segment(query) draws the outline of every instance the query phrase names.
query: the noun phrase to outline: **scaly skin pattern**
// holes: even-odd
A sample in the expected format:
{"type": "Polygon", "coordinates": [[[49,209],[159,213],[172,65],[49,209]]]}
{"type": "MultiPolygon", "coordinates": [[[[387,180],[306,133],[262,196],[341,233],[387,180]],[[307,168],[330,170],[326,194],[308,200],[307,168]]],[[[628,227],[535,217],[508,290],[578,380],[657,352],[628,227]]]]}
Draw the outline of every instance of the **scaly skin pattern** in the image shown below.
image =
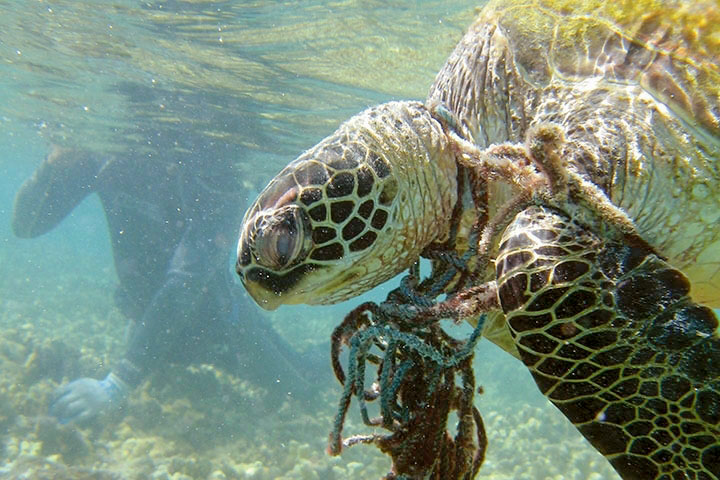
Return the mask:
{"type": "Polygon", "coordinates": [[[532,207],[518,214],[502,236],[497,265],[499,295],[511,333],[524,363],[528,366],[540,390],[564,413],[625,479],[720,479],[720,339],[717,334],[718,321],[711,310],[690,300],[688,278],[649,251],[602,240],[559,212],[543,207],[532,207]]]}
{"type": "MultiPolygon", "coordinates": [[[[693,282],[692,296],[699,302],[720,307],[720,229],[715,227],[720,219],[720,50],[720,10],[715,2],[522,2],[497,2],[491,3],[454,50],[430,91],[429,102],[443,104],[456,115],[465,137],[481,147],[510,142],[523,142],[529,129],[540,124],[557,124],[565,131],[566,143],[564,154],[568,167],[587,177],[635,221],[639,233],[677,268],[681,269],[693,282]]],[[[508,199],[508,189],[496,182],[488,186],[491,213],[508,199]]]]}
{"type": "Polygon", "coordinates": [[[448,230],[452,211],[457,199],[457,167],[440,124],[420,102],[392,102],[366,110],[346,122],[332,135],[291,163],[272,180],[246,215],[238,249],[238,272],[249,291],[262,307],[271,309],[282,303],[334,303],[356,296],[400,273],[417,260],[423,248],[434,241],[441,241],[448,230]],[[286,245],[309,244],[307,248],[299,247],[277,259],[278,241],[286,245]]]}

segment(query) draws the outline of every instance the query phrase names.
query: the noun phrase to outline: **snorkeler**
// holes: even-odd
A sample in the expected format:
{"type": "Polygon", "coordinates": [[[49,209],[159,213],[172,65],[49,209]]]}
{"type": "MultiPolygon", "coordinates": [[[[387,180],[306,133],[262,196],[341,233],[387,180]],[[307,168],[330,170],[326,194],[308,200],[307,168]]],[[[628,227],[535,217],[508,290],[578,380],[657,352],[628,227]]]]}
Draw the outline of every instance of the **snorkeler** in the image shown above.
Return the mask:
{"type": "Polygon", "coordinates": [[[143,155],[133,149],[122,155],[100,156],[84,151],[55,148],[16,194],[12,223],[13,230],[18,237],[33,238],[53,229],[88,195],[97,192],[105,212],[119,284],[115,297],[116,305],[131,322],[125,355],[104,379],[80,378],[60,387],[49,411],[62,422],[85,421],[114,405],[119,406],[134,387],[151,373],[167,363],[210,362],[267,390],[267,404],[280,404],[289,394],[296,398],[308,397],[318,388],[317,379],[307,378],[325,370],[313,365],[323,357],[312,354],[305,358],[293,350],[270,326],[240,288],[235,286],[228,261],[242,208],[238,207],[238,182],[232,164],[217,159],[234,157],[217,150],[225,147],[215,145],[185,153],[143,155]]]}

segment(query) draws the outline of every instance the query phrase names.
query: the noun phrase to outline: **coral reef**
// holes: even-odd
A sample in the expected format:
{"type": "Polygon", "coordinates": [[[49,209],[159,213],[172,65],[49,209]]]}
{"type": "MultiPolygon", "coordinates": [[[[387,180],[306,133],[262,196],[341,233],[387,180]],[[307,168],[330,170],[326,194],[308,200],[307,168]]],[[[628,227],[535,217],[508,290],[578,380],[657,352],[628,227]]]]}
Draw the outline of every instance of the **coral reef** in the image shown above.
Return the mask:
{"type": "MultiPolygon", "coordinates": [[[[5,479],[42,478],[102,480],[170,479],[229,480],[311,479],[326,480],[378,478],[389,472],[389,459],[376,450],[363,448],[346,449],[339,458],[325,455],[327,435],[335,413],[341,386],[323,393],[323,401],[312,406],[289,400],[276,413],[262,412],[262,392],[236,377],[207,364],[171,368],[164,382],[155,376],[132,395],[123,415],[111,416],[87,426],[59,425],[46,414],[55,386],[78,375],[98,377],[106,372],[107,355],[120,355],[125,324],[112,303],[112,280],[64,273],[50,286],[44,278],[11,273],[0,281],[0,291],[15,293],[0,295],[0,424],[2,451],[0,455],[0,477],[5,479]],[[30,294],[42,288],[44,295],[30,294]]],[[[475,368],[478,383],[486,391],[474,401],[484,418],[489,444],[482,472],[483,477],[498,480],[534,479],[593,480],[618,478],[604,459],[587,444],[561,414],[553,409],[536,390],[524,368],[483,340],[476,348],[475,368]]],[[[313,336],[327,338],[337,317],[311,319],[313,336]]],[[[346,431],[363,432],[363,419],[352,409],[345,420],[346,431]]],[[[278,314],[275,322],[289,321],[278,314]]]]}

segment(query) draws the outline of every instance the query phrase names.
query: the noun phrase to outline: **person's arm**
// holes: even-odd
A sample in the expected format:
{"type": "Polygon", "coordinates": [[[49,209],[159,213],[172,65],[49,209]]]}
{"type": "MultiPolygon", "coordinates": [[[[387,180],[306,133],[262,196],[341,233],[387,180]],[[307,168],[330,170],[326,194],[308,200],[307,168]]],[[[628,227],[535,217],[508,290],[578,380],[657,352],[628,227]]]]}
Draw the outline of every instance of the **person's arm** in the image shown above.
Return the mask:
{"type": "Polygon", "coordinates": [[[190,327],[189,323],[198,320],[193,317],[191,311],[201,292],[200,287],[207,280],[208,268],[202,258],[202,249],[196,243],[195,233],[188,227],[182,240],[176,249],[165,275],[163,284],[155,293],[139,319],[132,322],[125,355],[104,379],[80,378],[59,388],[50,407],[50,413],[58,418],[61,423],[88,421],[113,408],[122,408],[129,393],[140,384],[144,378],[161,364],[166,363],[173,350],[183,349],[183,336],[190,327]]]}
{"type": "MultiPolygon", "coordinates": [[[[208,293],[203,291],[217,267],[213,262],[212,247],[208,246],[207,234],[190,225],[184,232],[182,239],[175,249],[166,271],[162,286],[156,291],[141,316],[132,324],[123,362],[133,365],[136,369],[128,380],[129,384],[135,383],[138,371],[141,377],[154,370],[158,363],[166,363],[168,358],[176,351],[183,348],[184,335],[192,329],[193,322],[204,322],[203,318],[194,318],[198,313],[198,305],[208,293]]],[[[128,368],[120,366],[122,372],[128,368]]]]}

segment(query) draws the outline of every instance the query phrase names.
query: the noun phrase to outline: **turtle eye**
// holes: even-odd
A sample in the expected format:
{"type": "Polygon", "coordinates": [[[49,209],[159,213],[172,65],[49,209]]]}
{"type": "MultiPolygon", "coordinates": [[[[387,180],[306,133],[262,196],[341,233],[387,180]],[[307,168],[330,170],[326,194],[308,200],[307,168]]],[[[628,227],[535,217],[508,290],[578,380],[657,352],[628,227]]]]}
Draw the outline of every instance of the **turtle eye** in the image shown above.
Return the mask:
{"type": "Polygon", "coordinates": [[[276,262],[280,265],[285,265],[292,255],[295,244],[297,244],[295,236],[289,229],[287,232],[279,233],[276,238],[275,245],[276,262]]]}
{"type": "Polygon", "coordinates": [[[274,270],[281,270],[301,260],[307,252],[304,251],[305,239],[305,222],[303,218],[302,210],[295,206],[287,206],[280,209],[262,214],[256,223],[256,231],[253,241],[253,250],[259,264],[274,270]]]}

